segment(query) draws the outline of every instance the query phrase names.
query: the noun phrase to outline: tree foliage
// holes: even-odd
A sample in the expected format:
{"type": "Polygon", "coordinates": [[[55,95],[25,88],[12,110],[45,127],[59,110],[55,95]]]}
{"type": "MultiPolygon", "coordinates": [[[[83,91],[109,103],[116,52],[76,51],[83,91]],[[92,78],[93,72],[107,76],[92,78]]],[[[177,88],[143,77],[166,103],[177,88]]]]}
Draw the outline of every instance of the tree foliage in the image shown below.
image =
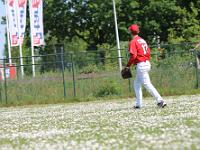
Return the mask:
{"type": "MultiPolygon", "coordinates": [[[[116,4],[120,37],[120,41],[127,41],[130,35],[127,30],[128,26],[134,23],[138,23],[141,27],[141,36],[151,41],[154,35],[160,35],[162,42],[196,41],[199,37],[200,29],[200,19],[199,21],[200,13],[200,1],[198,0],[187,1],[179,0],[163,0],[159,1],[155,0],[116,0],[116,4]]],[[[87,49],[96,49],[98,44],[109,43],[107,44],[115,45],[115,32],[113,11],[112,0],[98,0],[94,1],[86,0],[73,0],[67,1],[59,0],[55,1],[51,0],[46,0],[45,3],[46,3],[44,11],[45,28],[45,32],[50,34],[49,38],[56,36],[59,42],[62,42],[67,39],[71,43],[75,37],[84,40],[87,45],[87,49]]]]}
{"type": "MultiPolygon", "coordinates": [[[[99,45],[107,44],[111,46],[116,46],[115,31],[112,0],[94,0],[96,1],[88,0],[44,0],[44,21],[45,39],[46,45],[53,45],[56,43],[64,43],[66,51],[76,51],[93,50],[98,49],[99,45]]],[[[148,43],[153,44],[153,40],[155,36],[160,36],[160,38],[163,43],[168,42],[172,43],[183,42],[197,42],[200,38],[200,0],[192,0],[188,1],[182,0],[121,0],[115,0],[118,22],[120,41],[127,41],[130,39],[130,35],[127,29],[131,24],[136,23],[140,25],[141,31],[140,35],[146,39],[148,43]]],[[[30,48],[30,40],[26,40],[26,46],[30,48]]],[[[48,53],[53,53],[53,50],[47,49],[48,53]]],[[[27,26],[29,26],[29,21],[27,21],[27,26]]],[[[30,32],[29,28],[27,28],[27,32],[30,32]]]]}
{"type": "MultiPolygon", "coordinates": [[[[151,41],[153,35],[160,35],[162,42],[187,41],[195,41],[199,39],[200,27],[200,0],[194,0],[189,1],[181,0],[159,0],[161,1],[153,0],[115,0],[118,20],[120,40],[123,41],[127,41],[130,36],[127,30],[128,26],[134,23],[138,23],[141,27],[141,36],[151,41]]],[[[98,45],[105,43],[115,45],[115,31],[112,0],[97,0],[93,1],[89,0],[44,0],[44,26],[47,45],[51,40],[51,38],[56,38],[58,43],[66,41],[70,43],[77,39],[83,40],[87,46],[87,49],[96,49],[98,45]]]]}

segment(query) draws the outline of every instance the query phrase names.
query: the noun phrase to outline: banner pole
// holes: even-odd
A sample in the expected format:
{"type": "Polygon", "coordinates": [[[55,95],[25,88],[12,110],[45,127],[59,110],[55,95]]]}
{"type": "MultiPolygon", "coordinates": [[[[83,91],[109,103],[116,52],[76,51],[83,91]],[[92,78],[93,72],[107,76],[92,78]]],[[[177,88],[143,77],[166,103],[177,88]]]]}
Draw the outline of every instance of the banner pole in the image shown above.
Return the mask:
{"type": "Polygon", "coordinates": [[[18,26],[19,40],[19,47],[20,61],[21,75],[23,78],[24,76],[24,71],[23,60],[23,56],[22,49],[23,37],[21,40],[21,32],[20,28],[21,24],[20,19],[20,8],[19,7],[21,6],[17,6],[19,5],[17,0],[17,5],[16,5],[14,6],[18,8],[16,8],[17,12],[16,10],[17,14],[17,18],[18,26]]]}
{"type": "Polygon", "coordinates": [[[11,52],[10,40],[9,27],[8,14],[8,10],[7,6],[8,8],[7,1],[8,0],[5,0],[6,16],[6,25],[7,33],[7,37],[8,51],[9,63],[10,67],[12,65],[11,52]]]}
{"type": "MultiPolygon", "coordinates": [[[[33,38],[32,35],[32,22],[33,24],[32,19],[30,19],[30,31],[31,43],[31,47],[32,61],[32,74],[34,78],[35,76],[35,65],[34,52],[33,38]]],[[[31,11],[32,13],[31,8],[32,10],[31,4],[31,0],[29,0],[29,16],[31,16],[31,11]]]]}
{"type": "Polygon", "coordinates": [[[24,75],[24,69],[23,62],[22,49],[22,45],[20,40],[19,50],[20,48],[20,65],[22,78],[24,75]]]}
{"type": "Polygon", "coordinates": [[[118,56],[119,68],[121,72],[122,69],[122,61],[120,47],[119,36],[118,29],[117,18],[116,11],[115,0],[113,0],[113,9],[114,17],[115,25],[116,39],[117,44],[118,56]]]}
{"type": "Polygon", "coordinates": [[[34,52],[34,48],[33,43],[31,47],[32,61],[32,74],[34,78],[35,76],[35,65],[34,52]]]}

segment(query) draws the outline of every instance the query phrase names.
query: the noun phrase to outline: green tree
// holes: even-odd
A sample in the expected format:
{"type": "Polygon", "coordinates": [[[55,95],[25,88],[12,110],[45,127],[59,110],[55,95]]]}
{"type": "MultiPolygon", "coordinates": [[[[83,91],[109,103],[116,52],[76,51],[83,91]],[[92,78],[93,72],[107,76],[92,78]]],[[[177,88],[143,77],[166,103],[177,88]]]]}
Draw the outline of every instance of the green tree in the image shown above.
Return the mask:
{"type": "MultiPolygon", "coordinates": [[[[85,0],[72,0],[68,1],[64,0],[44,0],[44,23],[45,39],[46,45],[51,45],[57,43],[64,43],[66,50],[80,51],[89,50],[96,50],[99,45],[109,44],[112,47],[116,45],[115,34],[115,28],[114,21],[112,0],[97,0],[93,1],[85,0]]],[[[152,44],[152,40],[155,36],[159,35],[163,43],[169,42],[171,43],[192,41],[193,42],[198,41],[200,36],[200,0],[194,0],[189,1],[181,0],[131,0],[115,0],[117,12],[119,29],[120,41],[126,41],[131,38],[127,28],[133,23],[138,23],[141,28],[141,36],[145,38],[148,42],[152,44]]],[[[29,36],[29,18],[27,21],[27,36],[29,36]]],[[[30,38],[27,38],[26,46],[30,48],[30,38]]],[[[54,53],[53,49],[47,49],[48,53],[54,53]]]]}

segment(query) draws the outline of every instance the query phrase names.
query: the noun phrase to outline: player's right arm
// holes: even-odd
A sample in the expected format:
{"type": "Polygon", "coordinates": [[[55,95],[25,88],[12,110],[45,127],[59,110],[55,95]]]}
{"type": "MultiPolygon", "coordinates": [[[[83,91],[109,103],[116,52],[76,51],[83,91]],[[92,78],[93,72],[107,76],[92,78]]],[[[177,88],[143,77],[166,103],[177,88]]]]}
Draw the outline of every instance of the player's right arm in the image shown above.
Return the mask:
{"type": "Polygon", "coordinates": [[[134,40],[132,40],[129,44],[129,49],[130,57],[128,62],[126,66],[126,67],[130,67],[133,63],[134,65],[134,62],[137,56],[137,53],[136,44],[134,40]]]}

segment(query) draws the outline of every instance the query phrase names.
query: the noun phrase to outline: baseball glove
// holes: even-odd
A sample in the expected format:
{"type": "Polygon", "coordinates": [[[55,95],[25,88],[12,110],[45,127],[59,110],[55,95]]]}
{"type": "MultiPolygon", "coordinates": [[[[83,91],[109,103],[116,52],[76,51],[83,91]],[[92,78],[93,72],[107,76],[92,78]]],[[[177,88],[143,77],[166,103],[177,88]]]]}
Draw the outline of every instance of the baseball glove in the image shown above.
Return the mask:
{"type": "Polygon", "coordinates": [[[132,74],[130,68],[128,67],[126,67],[121,70],[121,75],[123,79],[125,79],[132,78],[132,74]]]}

